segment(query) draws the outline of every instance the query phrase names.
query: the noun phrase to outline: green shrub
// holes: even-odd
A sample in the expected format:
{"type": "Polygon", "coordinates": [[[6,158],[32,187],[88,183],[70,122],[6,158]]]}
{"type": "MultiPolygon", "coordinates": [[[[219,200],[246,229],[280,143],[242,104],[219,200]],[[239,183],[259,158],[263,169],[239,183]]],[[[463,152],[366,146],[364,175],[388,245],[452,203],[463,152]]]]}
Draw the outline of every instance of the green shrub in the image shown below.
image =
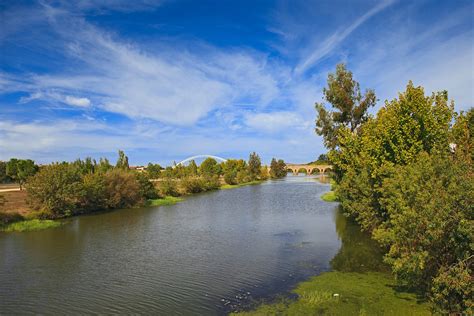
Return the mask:
{"type": "Polygon", "coordinates": [[[171,196],[176,197],[180,196],[176,182],[170,178],[164,178],[158,185],[159,191],[161,196],[171,196]]]}
{"type": "Polygon", "coordinates": [[[189,178],[183,178],[180,183],[180,185],[184,193],[188,194],[192,194],[201,192],[206,191],[205,183],[202,178],[198,178],[194,177],[193,178],[187,177],[189,178]]]}

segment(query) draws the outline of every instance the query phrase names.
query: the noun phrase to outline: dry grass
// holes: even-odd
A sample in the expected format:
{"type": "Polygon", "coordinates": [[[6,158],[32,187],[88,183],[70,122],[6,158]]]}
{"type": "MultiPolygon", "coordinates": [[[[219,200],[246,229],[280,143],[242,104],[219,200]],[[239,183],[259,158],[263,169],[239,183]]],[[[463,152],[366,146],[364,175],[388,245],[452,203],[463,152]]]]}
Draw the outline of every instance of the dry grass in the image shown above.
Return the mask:
{"type": "Polygon", "coordinates": [[[17,191],[3,192],[0,193],[5,199],[5,204],[0,206],[0,211],[8,213],[15,212],[25,215],[32,211],[31,210],[26,202],[27,194],[26,190],[21,191],[17,191]]]}

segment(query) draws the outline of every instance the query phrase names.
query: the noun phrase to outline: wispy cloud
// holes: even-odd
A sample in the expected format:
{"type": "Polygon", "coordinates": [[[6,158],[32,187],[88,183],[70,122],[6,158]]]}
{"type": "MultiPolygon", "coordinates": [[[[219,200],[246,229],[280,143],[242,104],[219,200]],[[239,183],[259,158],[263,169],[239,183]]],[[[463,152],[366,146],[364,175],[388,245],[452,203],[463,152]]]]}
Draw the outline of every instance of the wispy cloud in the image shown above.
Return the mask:
{"type": "Polygon", "coordinates": [[[395,0],[383,0],[364,14],[347,27],[336,32],[329,36],[321,43],[314,43],[310,54],[304,57],[295,68],[295,74],[302,74],[316,64],[331,52],[355,30],[370,18],[380,12],[391,4],[395,2],[395,0]]]}

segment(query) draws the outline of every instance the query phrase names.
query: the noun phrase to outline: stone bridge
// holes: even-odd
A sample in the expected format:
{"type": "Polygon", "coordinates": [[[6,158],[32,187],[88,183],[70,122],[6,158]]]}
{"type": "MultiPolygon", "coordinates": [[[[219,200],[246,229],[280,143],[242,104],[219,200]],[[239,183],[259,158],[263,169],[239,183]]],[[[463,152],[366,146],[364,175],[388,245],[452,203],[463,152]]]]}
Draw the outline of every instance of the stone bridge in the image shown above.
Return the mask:
{"type": "Polygon", "coordinates": [[[320,164],[311,164],[307,165],[303,164],[286,164],[286,168],[287,170],[291,170],[294,174],[298,174],[299,169],[303,169],[306,170],[307,174],[311,174],[314,170],[318,170],[318,172],[322,174],[329,170],[332,170],[332,165],[320,164]]]}

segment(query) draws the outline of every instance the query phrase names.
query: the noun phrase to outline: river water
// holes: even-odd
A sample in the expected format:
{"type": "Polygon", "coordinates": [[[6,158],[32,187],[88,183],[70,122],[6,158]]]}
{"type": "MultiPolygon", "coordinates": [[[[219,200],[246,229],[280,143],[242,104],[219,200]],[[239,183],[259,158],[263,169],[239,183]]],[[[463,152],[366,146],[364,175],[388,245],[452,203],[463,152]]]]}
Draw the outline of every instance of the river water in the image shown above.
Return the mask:
{"type": "Polygon", "coordinates": [[[369,261],[373,257],[371,243],[338,211],[336,203],[322,202],[318,196],[329,190],[329,186],[310,176],[290,176],[285,179],[261,184],[191,196],[176,205],[123,210],[73,218],[60,228],[26,233],[0,233],[0,314],[118,314],[201,315],[224,314],[232,310],[237,310],[261,299],[268,299],[282,293],[288,293],[297,282],[332,268],[342,270],[358,270],[378,265],[378,260],[369,261]]]}

